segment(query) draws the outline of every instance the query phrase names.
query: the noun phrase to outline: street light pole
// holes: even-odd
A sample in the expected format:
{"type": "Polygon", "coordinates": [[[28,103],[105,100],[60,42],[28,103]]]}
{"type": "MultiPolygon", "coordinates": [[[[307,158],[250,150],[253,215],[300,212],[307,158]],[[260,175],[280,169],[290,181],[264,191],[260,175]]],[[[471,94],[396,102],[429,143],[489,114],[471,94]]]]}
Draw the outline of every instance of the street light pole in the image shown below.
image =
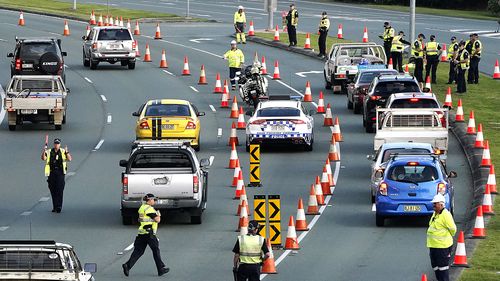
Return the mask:
{"type": "Polygon", "coordinates": [[[187,5],[186,18],[189,18],[190,12],[190,2],[191,1],[187,0],[187,5]]]}
{"type": "Polygon", "coordinates": [[[411,41],[412,45],[415,40],[415,14],[416,0],[410,0],[410,24],[409,22],[410,30],[410,43],[411,41]]]}

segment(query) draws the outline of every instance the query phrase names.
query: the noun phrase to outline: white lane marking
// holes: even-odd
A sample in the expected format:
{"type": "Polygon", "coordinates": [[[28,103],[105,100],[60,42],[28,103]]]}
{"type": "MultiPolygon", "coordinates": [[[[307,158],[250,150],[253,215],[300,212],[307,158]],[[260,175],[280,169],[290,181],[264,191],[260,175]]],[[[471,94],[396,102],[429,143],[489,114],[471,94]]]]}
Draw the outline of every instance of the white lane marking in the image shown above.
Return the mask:
{"type": "Polygon", "coordinates": [[[84,77],[85,80],[89,83],[93,84],[93,83],[88,77],[84,77]]]}
{"type": "MultiPolygon", "coordinates": [[[[6,112],[3,107],[3,105],[0,109],[0,122],[1,124],[5,116],[6,112]]],[[[0,83],[0,96],[2,100],[3,101],[5,97],[5,94],[3,88],[0,83]]]]}
{"type": "MultiPolygon", "coordinates": [[[[223,56],[213,53],[197,48],[185,45],[167,40],[160,39],[156,41],[159,41],[182,47],[198,51],[209,55],[214,56],[218,58],[222,58],[223,56]]],[[[154,37],[150,36],[142,35],[143,37],[151,39],[154,39],[154,37]]]]}
{"type": "Polygon", "coordinates": [[[1,228],[0,226],[0,231],[2,231],[2,232],[8,229],[10,227],[8,226],[2,226],[1,228]]]}
{"type": "Polygon", "coordinates": [[[99,150],[102,145],[104,141],[104,139],[101,139],[95,147],[93,151],[95,151],[99,150]]]}
{"type": "Polygon", "coordinates": [[[124,249],[125,253],[126,251],[130,251],[134,246],[134,243],[133,243],[129,245],[124,249]]]}
{"type": "Polygon", "coordinates": [[[209,158],[210,166],[212,166],[215,156],[211,155],[209,158]]]}
{"type": "Polygon", "coordinates": [[[166,70],[164,70],[162,71],[172,76],[174,76],[176,75],[166,70]]]}
{"type": "Polygon", "coordinates": [[[32,211],[26,211],[20,214],[22,216],[28,216],[32,214],[32,211]]]}
{"type": "Polygon", "coordinates": [[[51,198],[47,197],[43,197],[39,199],[39,202],[45,202],[49,200],[51,198]]]}
{"type": "Polygon", "coordinates": [[[112,121],[112,115],[110,114],[108,114],[107,118],[107,122],[109,125],[112,121]]]}
{"type": "Polygon", "coordinates": [[[73,171],[69,172],[67,172],[66,177],[70,177],[75,175],[77,173],[73,171]]]}
{"type": "Polygon", "coordinates": [[[190,86],[191,89],[196,92],[200,92],[193,86],[190,86]]]}
{"type": "Polygon", "coordinates": [[[371,208],[372,212],[374,212],[376,211],[376,205],[374,202],[372,205],[372,210],[371,208]]]}
{"type": "Polygon", "coordinates": [[[107,98],[103,95],[100,95],[101,98],[103,102],[107,102],[107,98]]]}
{"type": "Polygon", "coordinates": [[[209,105],[210,109],[214,112],[216,112],[216,110],[214,106],[213,105],[209,105]]]}
{"type": "Polygon", "coordinates": [[[199,41],[210,41],[214,39],[211,38],[199,38],[195,39],[191,39],[188,41],[196,43],[202,43],[199,41]]]}
{"type": "Polygon", "coordinates": [[[218,128],[217,138],[218,136],[218,138],[222,137],[222,128],[218,128]]]}
{"type": "Polygon", "coordinates": [[[299,72],[295,73],[296,75],[304,78],[308,76],[305,74],[316,74],[323,73],[323,71],[306,71],[304,72],[299,72]]]}
{"type": "Polygon", "coordinates": [[[70,68],[68,65],[64,64],[65,69],[66,68],[70,68]]]}

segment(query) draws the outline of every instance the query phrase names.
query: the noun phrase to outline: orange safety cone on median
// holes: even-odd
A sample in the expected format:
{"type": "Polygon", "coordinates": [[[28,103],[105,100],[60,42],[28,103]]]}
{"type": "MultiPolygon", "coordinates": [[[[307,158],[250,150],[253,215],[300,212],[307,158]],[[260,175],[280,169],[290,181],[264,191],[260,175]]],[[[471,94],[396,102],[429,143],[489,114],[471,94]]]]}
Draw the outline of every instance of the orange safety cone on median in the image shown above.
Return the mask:
{"type": "Polygon", "coordinates": [[[343,142],[343,137],[341,132],[340,125],[338,117],[335,118],[335,119],[333,131],[333,135],[335,139],[336,142],[343,142]]]}
{"type": "MultiPolygon", "coordinates": [[[[231,146],[234,144],[235,146],[239,146],[239,142],[236,129],[236,125],[235,122],[232,122],[232,123],[229,140],[228,145],[231,146]]],[[[229,167],[232,168],[234,167],[229,167]]]]}
{"type": "Polygon", "coordinates": [[[134,44],[135,48],[134,46],[135,49],[136,59],[140,59],[140,55],[139,46],[137,40],[134,40],[134,44]]]}
{"type": "Polygon", "coordinates": [[[232,198],[235,200],[240,199],[241,194],[242,190],[244,187],[245,186],[243,178],[242,170],[239,171],[237,186],[235,190],[235,196],[232,198]]]}
{"type": "Polygon", "coordinates": [[[104,24],[102,16],[102,14],[100,14],[97,22],[97,26],[103,26],[104,24]]]}
{"type": "Polygon", "coordinates": [[[307,216],[308,215],[316,215],[320,214],[319,209],[319,208],[315,192],[315,188],[314,184],[311,184],[309,197],[308,202],[307,216]]]}
{"type": "Polygon", "coordinates": [[[425,84],[424,89],[428,89],[428,92],[432,92],[431,83],[431,81],[430,76],[427,76],[425,82],[425,84]]]}
{"type": "Polygon", "coordinates": [[[489,146],[489,141],[487,140],[485,140],[485,145],[483,151],[481,165],[481,167],[489,167],[492,165],[489,146]]]}
{"type": "Polygon", "coordinates": [[[119,25],[120,27],[124,27],[123,17],[121,16],[120,15],[119,25]]]}
{"type": "Polygon", "coordinates": [[[276,41],[280,41],[280,39],[279,28],[277,24],[275,30],[274,35],[274,39],[272,40],[276,41]]]}
{"type": "Polygon", "coordinates": [[[255,36],[254,25],[253,26],[253,21],[250,21],[249,26],[248,36],[255,36]]]}
{"type": "Polygon", "coordinates": [[[114,24],[114,20],[111,14],[109,17],[108,15],[108,20],[106,24],[108,25],[106,26],[113,26],[114,24]]]}
{"type": "Polygon", "coordinates": [[[290,215],[288,227],[286,240],[284,249],[287,250],[299,250],[300,248],[297,237],[294,222],[294,217],[290,215]]]}
{"type": "Polygon", "coordinates": [[[238,156],[236,148],[236,142],[235,144],[234,142],[230,144],[232,148],[231,149],[230,157],[228,167],[228,169],[233,169],[236,167],[238,159],[238,156]]]}
{"type": "Polygon", "coordinates": [[[478,128],[475,141],[474,148],[483,149],[484,147],[484,138],[482,128],[482,126],[481,122],[478,126],[478,128]]]}
{"type": "Polygon", "coordinates": [[[482,206],[479,206],[477,209],[477,213],[473,230],[472,238],[477,239],[482,239],[486,238],[486,231],[484,225],[484,219],[483,215],[482,206]]]}
{"type": "Polygon", "coordinates": [[[251,215],[249,211],[248,202],[248,198],[246,193],[246,189],[245,186],[242,186],[242,189],[240,193],[240,199],[236,216],[240,216],[242,208],[243,208],[246,206],[246,211],[248,216],[250,216],[251,215]],[[245,206],[244,204],[244,200],[246,203],[246,205],[245,206]]]}
{"type": "Polygon", "coordinates": [[[89,24],[92,25],[96,25],[96,21],[95,17],[94,10],[92,10],[90,15],[89,24]]]}
{"type": "Polygon", "coordinates": [[[162,53],[161,57],[160,66],[158,67],[163,68],[168,68],[168,62],[167,64],[165,49],[162,49],[162,53]]]}
{"type": "Polygon", "coordinates": [[[457,243],[454,259],[452,266],[455,267],[469,267],[467,260],[465,244],[464,233],[463,231],[460,231],[457,243]]]}
{"type": "Polygon", "coordinates": [[[307,231],[309,230],[308,225],[306,219],[302,198],[299,198],[298,203],[298,205],[296,217],[296,230],[299,231],[307,231]]]}
{"type": "Polygon", "coordinates": [[[489,174],[488,179],[486,185],[490,190],[491,194],[498,194],[497,188],[496,185],[496,176],[494,168],[494,165],[491,165],[489,170],[489,174]]]}
{"type": "Polygon", "coordinates": [[[327,104],[326,113],[324,118],[324,122],[323,126],[333,126],[333,118],[331,110],[331,107],[329,103],[327,104]]]}
{"type": "Polygon", "coordinates": [[[368,43],[369,39],[368,38],[368,31],[366,26],[365,25],[364,29],[362,42],[364,43],[368,43]]]}
{"type": "Polygon", "coordinates": [[[21,11],[19,15],[18,25],[20,26],[24,26],[25,24],[24,13],[21,11]]]}
{"type": "Polygon", "coordinates": [[[115,19],[114,27],[115,26],[123,27],[123,25],[124,24],[120,25],[120,21],[118,17],[118,15],[115,19]]]}
{"type": "Polygon", "coordinates": [[[448,60],[447,55],[448,57],[447,53],[446,44],[443,44],[442,51],[440,57],[440,61],[443,62],[447,62],[448,60]]]}
{"type": "Polygon", "coordinates": [[[206,79],[205,68],[203,64],[202,63],[200,71],[200,75],[198,83],[198,85],[204,85],[208,84],[206,79]]]}
{"type": "Polygon", "coordinates": [[[455,122],[463,122],[465,121],[464,116],[463,108],[462,104],[462,100],[460,98],[458,101],[456,113],[455,122]]]}
{"type": "Polygon", "coordinates": [[[63,36],[70,36],[70,32],[67,20],[65,20],[64,23],[64,27],[63,36]]]}
{"type": "Polygon", "coordinates": [[[136,20],[134,31],[134,35],[138,35],[142,34],[140,32],[139,22],[140,21],[136,20]]]}
{"type": "Polygon", "coordinates": [[[237,185],[239,173],[240,170],[241,172],[241,168],[240,163],[238,158],[236,161],[236,165],[234,169],[233,176],[233,181],[232,179],[231,187],[236,187],[237,185]]]}
{"type": "Polygon", "coordinates": [[[280,75],[279,66],[279,62],[276,60],[274,64],[274,67],[273,80],[281,80],[280,75]]]}
{"type": "Polygon", "coordinates": [[[221,82],[220,73],[217,72],[216,76],[216,80],[215,84],[214,93],[221,93],[223,92],[221,82]]]}
{"type": "Polygon", "coordinates": [[[449,87],[448,86],[447,91],[444,104],[443,103],[443,107],[446,107],[451,109],[453,107],[452,102],[451,87],[449,87]]]}
{"type": "Polygon", "coordinates": [[[87,25],[86,30],[85,37],[88,37],[90,33],[91,29],[89,25],[87,25]]]}
{"type": "Polygon", "coordinates": [[[133,31],[131,30],[131,26],[130,19],[127,19],[127,22],[126,27],[129,32],[133,31]]]}
{"type": "MultiPolygon", "coordinates": [[[[335,185],[335,184],[331,167],[330,161],[328,157],[327,158],[325,162],[325,165],[327,172],[330,187],[334,187],[335,185]]],[[[324,192],[325,195],[331,195],[331,191],[330,190],[330,194],[325,194],[324,192]]]]}
{"type": "Polygon", "coordinates": [[[428,281],[427,276],[426,274],[422,274],[421,277],[421,281],[428,281]]]}
{"type": "Polygon", "coordinates": [[[262,274],[277,274],[277,273],[274,256],[272,249],[272,246],[269,239],[266,239],[267,246],[269,250],[269,257],[265,260],[264,260],[261,271],[262,274]]]}
{"type": "Polygon", "coordinates": [[[329,149],[328,159],[332,162],[336,162],[340,161],[340,156],[337,147],[335,139],[335,137],[332,133],[331,140],[331,141],[329,149]]]}
{"type": "Polygon", "coordinates": [[[238,105],[237,101],[236,96],[232,98],[234,99],[233,100],[231,110],[229,118],[236,119],[238,118],[239,113],[238,109],[238,105]]]}
{"type": "Polygon", "coordinates": [[[476,128],[474,115],[474,111],[470,111],[468,125],[466,134],[469,135],[477,134],[476,133],[476,128]]]}
{"type": "Polygon", "coordinates": [[[337,38],[339,39],[343,39],[343,28],[342,24],[340,24],[338,25],[338,29],[337,38]]]}
{"type": "Polygon", "coordinates": [[[221,96],[221,100],[220,107],[223,108],[227,108],[229,107],[228,103],[230,96],[229,98],[229,93],[226,91],[224,91],[221,96]]]}
{"type": "Polygon", "coordinates": [[[239,111],[237,125],[237,130],[245,130],[246,128],[246,124],[244,116],[243,107],[240,106],[239,111]]]}
{"type": "Polygon", "coordinates": [[[405,66],[404,72],[405,74],[409,74],[409,67],[407,63],[405,66]]]}
{"type": "Polygon", "coordinates": [[[267,75],[267,71],[266,60],[264,56],[262,56],[261,63],[261,74],[263,75],[267,75]]]}
{"type": "Polygon", "coordinates": [[[190,72],[189,67],[188,58],[186,55],[184,58],[184,65],[182,73],[183,76],[187,76],[191,75],[190,72]]]}
{"type": "Polygon", "coordinates": [[[482,210],[484,215],[494,215],[493,204],[489,186],[487,184],[485,187],[484,196],[483,194],[482,210]]]}
{"type": "Polygon", "coordinates": [[[151,62],[152,60],[151,61],[151,56],[150,51],[149,44],[146,44],[146,49],[143,61],[146,62],[151,62]]]}
{"type": "Polygon", "coordinates": [[[324,102],[323,92],[321,90],[319,93],[319,98],[317,106],[317,108],[316,112],[319,113],[325,113],[325,109],[324,102]]]}
{"type": "Polygon", "coordinates": [[[160,27],[159,23],[157,23],[155,35],[154,39],[162,39],[160,27]]]}
{"type": "Polygon", "coordinates": [[[304,94],[303,101],[306,102],[312,102],[312,99],[311,86],[309,81],[307,81],[306,84],[305,92],[304,94]]]}
{"type": "Polygon", "coordinates": [[[498,60],[497,58],[494,68],[493,79],[500,79],[500,69],[498,60]]]}
{"type": "Polygon", "coordinates": [[[304,47],[304,49],[311,49],[310,34],[311,33],[306,33],[306,37],[304,47]]]}

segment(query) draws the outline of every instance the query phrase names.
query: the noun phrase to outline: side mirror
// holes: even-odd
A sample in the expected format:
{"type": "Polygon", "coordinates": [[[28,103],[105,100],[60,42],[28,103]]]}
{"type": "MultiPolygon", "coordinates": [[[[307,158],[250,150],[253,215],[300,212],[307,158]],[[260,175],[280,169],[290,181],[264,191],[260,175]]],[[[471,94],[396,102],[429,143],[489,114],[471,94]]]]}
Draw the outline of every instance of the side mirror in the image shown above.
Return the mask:
{"type": "Polygon", "coordinates": [[[245,115],[249,116],[253,116],[254,112],[251,110],[249,110],[245,112],[245,115]]]}
{"type": "Polygon", "coordinates": [[[82,39],[86,41],[87,40],[87,36],[83,35],[85,36],[82,36],[82,39]]]}
{"type": "Polygon", "coordinates": [[[384,170],[380,169],[376,171],[375,176],[377,178],[382,178],[384,174],[384,170]]]}
{"type": "Polygon", "coordinates": [[[205,158],[204,158],[200,160],[200,166],[203,167],[208,167],[210,166],[210,162],[209,159],[205,158]]]}
{"type": "Polygon", "coordinates": [[[67,93],[70,93],[71,92],[70,88],[66,88],[67,93]]]}
{"type": "Polygon", "coordinates": [[[366,157],[368,160],[375,161],[375,155],[371,154],[367,155],[366,156],[366,157]]]}
{"type": "Polygon", "coordinates": [[[198,111],[197,116],[205,116],[205,112],[199,112],[198,111]]]}
{"type": "Polygon", "coordinates": [[[448,175],[449,178],[456,178],[457,177],[457,173],[454,171],[450,171],[448,175]]]}
{"type": "Polygon", "coordinates": [[[128,161],[126,160],[120,160],[119,162],[119,166],[123,167],[127,167],[128,163],[128,161]]]}
{"type": "Polygon", "coordinates": [[[62,56],[67,56],[67,52],[61,52],[62,56]]]}
{"type": "Polygon", "coordinates": [[[8,52],[7,57],[14,57],[14,54],[13,53],[9,53],[8,52]]]}
{"type": "Polygon", "coordinates": [[[139,112],[134,112],[133,111],[132,116],[138,117],[139,116],[139,112]]]}
{"type": "Polygon", "coordinates": [[[84,271],[87,272],[92,273],[96,273],[97,271],[97,264],[95,263],[85,263],[84,266],[84,271]]]}

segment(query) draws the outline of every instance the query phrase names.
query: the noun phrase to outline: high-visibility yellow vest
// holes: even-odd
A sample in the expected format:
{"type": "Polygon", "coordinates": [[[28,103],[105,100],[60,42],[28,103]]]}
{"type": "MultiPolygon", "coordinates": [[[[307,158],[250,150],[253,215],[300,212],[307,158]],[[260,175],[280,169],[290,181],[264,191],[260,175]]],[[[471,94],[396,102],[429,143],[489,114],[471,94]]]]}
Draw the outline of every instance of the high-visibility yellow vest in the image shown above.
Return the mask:
{"type": "Polygon", "coordinates": [[[466,60],[465,57],[466,52],[468,55],[468,51],[465,49],[463,49],[459,56],[459,61],[467,60],[465,61],[467,62],[460,63],[460,66],[462,70],[466,70],[469,69],[470,58],[469,56],[466,60]]]}
{"type": "Polygon", "coordinates": [[[243,12],[240,14],[237,10],[234,15],[234,24],[239,23],[246,23],[246,17],[244,12],[243,12]]]}
{"type": "Polygon", "coordinates": [[[383,39],[384,41],[391,40],[395,36],[395,32],[394,28],[390,27],[389,28],[385,28],[383,35],[383,39]]]}
{"type": "Polygon", "coordinates": [[[148,214],[152,214],[152,213],[156,214],[156,210],[151,206],[147,204],[142,204],[138,211],[139,216],[138,220],[140,224],[138,231],[139,234],[149,234],[148,230],[143,227],[150,225],[151,225],[154,234],[156,234],[158,226],[158,224],[155,220],[148,216],[148,214]]]}
{"type": "Polygon", "coordinates": [[[328,16],[327,18],[326,16],[321,19],[319,27],[320,29],[329,30],[330,24],[330,20],[329,22],[328,16]]]}
{"type": "Polygon", "coordinates": [[[263,245],[264,241],[263,237],[259,235],[239,235],[238,238],[240,251],[239,255],[239,259],[241,263],[248,264],[257,264],[261,263],[262,259],[261,254],[261,249],[263,245]]]}
{"type": "Polygon", "coordinates": [[[472,47],[471,56],[480,56],[481,54],[482,49],[482,45],[481,41],[477,40],[473,43],[472,47]],[[480,49],[477,53],[476,50],[476,46],[475,48],[476,42],[479,43],[479,49],[480,49]]]}
{"type": "Polygon", "coordinates": [[[455,223],[451,214],[447,209],[443,209],[443,211],[439,214],[434,213],[431,218],[427,232],[427,247],[432,248],[447,248],[453,245],[453,237],[457,230],[455,223]]]}
{"type": "MultiPolygon", "coordinates": [[[[44,169],[45,176],[49,176],[50,174],[50,165],[51,149],[47,149],[45,152],[47,156],[46,163],[44,169]]],[[[60,150],[62,157],[63,174],[66,174],[67,169],[67,165],[66,160],[67,162],[66,152],[64,149],[60,148],[59,150],[60,150]]]]}
{"type": "Polygon", "coordinates": [[[401,37],[401,36],[398,35],[393,38],[391,48],[391,52],[402,52],[404,48],[404,46],[402,42],[400,41],[401,37]]]}
{"type": "Polygon", "coordinates": [[[455,51],[453,50],[455,50],[455,46],[456,46],[459,44],[456,42],[452,43],[451,43],[448,48],[448,52],[447,57],[448,59],[452,59],[454,56],[455,51]]]}
{"type": "Polygon", "coordinates": [[[291,22],[290,24],[294,26],[297,26],[298,24],[298,11],[295,9],[294,8],[291,12],[291,22]]]}
{"type": "Polygon", "coordinates": [[[242,66],[240,65],[244,63],[244,56],[243,52],[239,49],[231,50],[233,49],[231,49],[224,54],[224,57],[228,59],[229,68],[230,67],[240,68],[242,66]]]}
{"type": "Polygon", "coordinates": [[[426,47],[426,55],[431,56],[437,55],[438,53],[438,43],[434,41],[430,41],[432,42],[427,42],[426,47]]]}
{"type": "Polygon", "coordinates": [[[414,56],[416,58],[422,58],[424,54],[423,49],[423,43],[421,41],[417,40],[416,39],[413,45],[412,43],[412,56],[414,56]],[[415,43],[419,44],[418,45],[418,48],[415,47],[415,43]]]}

